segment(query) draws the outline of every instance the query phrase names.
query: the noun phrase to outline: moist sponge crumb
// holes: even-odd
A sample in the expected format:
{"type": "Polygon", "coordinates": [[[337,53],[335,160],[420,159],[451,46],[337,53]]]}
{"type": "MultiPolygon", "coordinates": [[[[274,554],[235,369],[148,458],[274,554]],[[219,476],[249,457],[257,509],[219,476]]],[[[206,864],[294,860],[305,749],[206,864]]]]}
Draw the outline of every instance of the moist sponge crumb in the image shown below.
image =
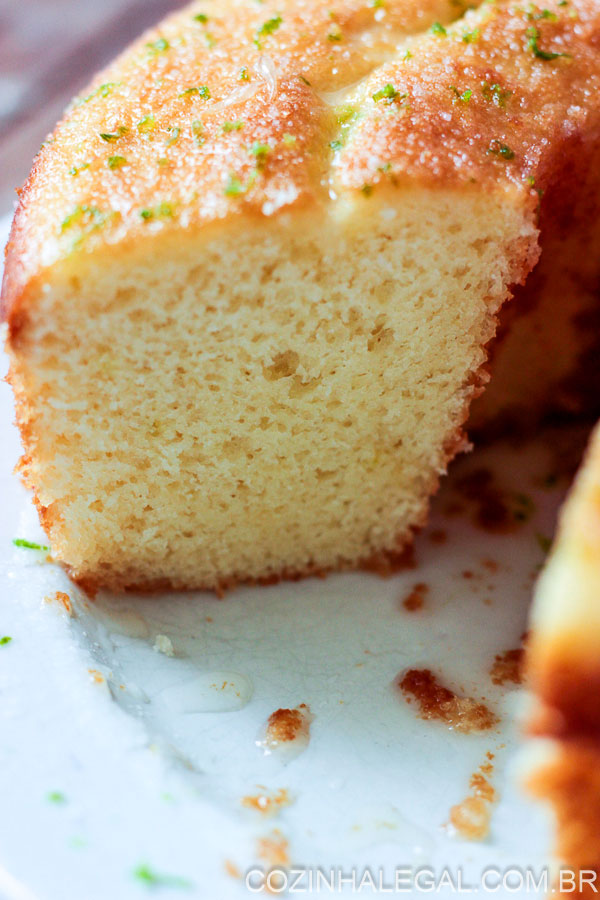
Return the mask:
{"type": "Polygon", "coordinates": [[[536,236],[520,205],[474,191],[446,191],[412,187],[393,194],[395,217],[387,216],[392,196],[357,200],[344,217],[312,213],[262,224],[260,241],[248,227],[187,234],[176,243],[161,239],[115,259],[101,253],[79,260],[77,274],[57,269],[37,296],[12,376],[18,397],[27,397],[20,424],[35,421],[35,454],[24,464],[57,558],[64,562],[77,580],[118,589],[130,587],[220,588],[238,581],[258,581],[352,567],[398,554],[425,517],[427,500],[451,456],[461,445],[461,428],[471,398],[478,392],[486,344],[495,332],[495,312],[508,295],[514,264],[536,236]]]}

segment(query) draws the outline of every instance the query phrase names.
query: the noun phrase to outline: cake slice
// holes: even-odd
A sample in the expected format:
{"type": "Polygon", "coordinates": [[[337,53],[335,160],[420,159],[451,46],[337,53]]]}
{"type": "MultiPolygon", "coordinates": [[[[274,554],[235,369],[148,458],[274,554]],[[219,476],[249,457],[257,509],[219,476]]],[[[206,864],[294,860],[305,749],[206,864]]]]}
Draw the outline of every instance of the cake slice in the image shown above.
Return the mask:
{"type": "Polygon", "coordinates": [[[24,449],[21,466],[57,558],[79,582],[117,589],[137,587],[211,588],[387,562],[401,552],[426,517],[428,500],[452,456],[465,445],[463,430],[470,404],[486,380],[486,346],[496,332],[498,312],[539,258],[539,207],[559,184],[568,161],[593,153],[600,131],[600,10],[596,0],[517,7],[505,2],[487,3],[456,20],[462,9],[441,2],[266,2],[261,4],[195,3],[138,41],[75,102],[42,150],[20,198],[7,253],[3,298],[13,385],[24,449]]]}

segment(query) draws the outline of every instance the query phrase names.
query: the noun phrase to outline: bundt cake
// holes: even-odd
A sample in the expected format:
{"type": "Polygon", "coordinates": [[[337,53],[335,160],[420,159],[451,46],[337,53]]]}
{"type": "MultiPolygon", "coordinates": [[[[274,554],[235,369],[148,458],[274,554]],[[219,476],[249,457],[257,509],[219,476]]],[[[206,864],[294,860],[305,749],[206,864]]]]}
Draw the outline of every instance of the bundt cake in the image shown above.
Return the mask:
{"type": "Polygon", "coordinates": [[[531,618],[532,631],[528,656],[531,683],[537,702],[531,725],[532,734],[549,740],[530,778],[531,790],[553,806],[557,822],[557,857],[574,873],[576,892],[572,887],[570,874],[564,881],[565,894],[591,896],[600,890],[600,449],[600,429],[598,425],[592,438],[586,458],[560,518],[557,540],[538,583],[531,618]],[[579,883],[586,871],[589,884],[579,883]]]}
{"type": "MultiPolygon", "coordinates": [[[[471,402],[487,380],[486,347],[496,332],[498,312],[538,260],[546,197],[576,195],[564,173],[595,156],[600,125],[600,10],[597,0],[553,0],[549,7],[486,1],[475,11],[446,0],[268,0],[260,5],[218,1],[192,4],[140,39],[76,99],[40,153],[20,198],[8,247],[2,296],[18,421],[24,446],[21,470],[32,491],[55,556],[80,582],[117,589],[133,587],[219,588],[240,581],[260,581],[392,561],[426,517],[428,499],[452,456],[465,445],[463,430],[471,402]]],[[[575,238],[583,247],[592,224],[582,215],[575,238]]]]}

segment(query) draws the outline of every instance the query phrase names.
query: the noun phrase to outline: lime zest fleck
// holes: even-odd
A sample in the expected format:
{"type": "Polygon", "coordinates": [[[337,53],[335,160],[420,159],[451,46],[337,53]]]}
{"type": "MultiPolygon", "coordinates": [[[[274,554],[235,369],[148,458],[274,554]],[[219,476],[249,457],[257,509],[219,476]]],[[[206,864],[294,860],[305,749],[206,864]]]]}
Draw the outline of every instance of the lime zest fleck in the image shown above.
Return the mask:
{"type": "Polygon", "coordinates": [[[372,95],[372,99],[376,102],[378,102],[385,99],[388,103],[392,103],[399,95],[398,91],[394,87],[391,83],[387,83],[385,86],[372,95]]]}
{"type": "Polygon", "coordinates": [[[155,130],[156,126],[155,118],[153,114],[148,114],[141,119],[137,124],[137,131],[143,134],[148,134],[155,130]]]}
{"type": "Polygon", "coordinates": [[[69,168],[68,174],[74,177],[78,176],[79,173],[89,168],[91,163],[85,162],[78,165],[74,165],[69,168]]]}
{"type": "Polygon", "coordinates": [[[451,84],[450,89],[454,93],[453,103],[456,103],[458,101],[466,103],[469,101],[473,93],[471,89],[466,89],[461,93],[457,87],[451,84]]]}
{"type": "Polygon", "coordinates": [[[0,637],[0,646],[1,646],[7,645],[12,642],[12,637],[7,635],[0,637]]]}
{"type": "Polygon", "coordinates": [[[105,98],[111,94],[115,87],[120,86],[121,82],[109,82],[101,85],[91,93],[78,101],[76,101],[78,106],[89,102],[96,97],[105,98]]]}
{"type": "Polygon", "coordinates": [[[126,134],[127,134],[129,129],[125,126],[119,126],[116,132],[112,133],[99,133],[100,138],[106,142],[110,143],[114,142],[118,140],[126,134]]]}
{"type": "Polygon", "coordinates": [[[513,496],[514,502],[513,515],[516,520],[521,522],[525,522],[529,520],[535,511],[535,505],[533,499],[527,494],[520,492],[516,492],[513,496]]]}
{"type": "Polygon", "coordinates": [[[492,139],[486,152],[490,154],[498,156],[506,160],[510,160],[514,159],[515,155],[514,151],[507,145],[496,139],[492,139]]]}
{"type": "Polygon", "coordinates": [[[112,156],[108,158],[107,163],[109,169],[113,170],[117,170],[128,164],[125,157],[121,156],[112,156]]]}
{"type": "Polygon", "coordinates": [[[245,124],[242,120],[238,120],[236,121],[227,121],[222,124],[221,128],[224,133],[229,133],[235,131],[239,131],[243,129],[245,124]]]}
{"type": "Polygon", "coordinates": [[[149,221],[158,218],[171,218],[174,214],[173,204],[163,201],[156,206],[151,208],[146,208],[140,211],[141,218],[145,221],[149,221]]]}
{"type": "Polygon", "coordinates": [[[205,142],[204,133],[204,125],[200,119],[195,119],[191,124],[191,130],[194,141],[199,147],[205,142]]]}
{"type": "Polygon", "coordinates": [[[166,51],[171,47],[169,42],[166,38],[162,37],[155,41],[146,43],[146,48],[149,56],[152,57],[156,56],[161,53],[166,51]]]}
{"type": "Polygon", "coordinates": [[[176,126],[168,126],[167,131],[170,135],[166,142],[166,146],[170,146],[176,143],[179,138],[180,134],[180,128],[176,126]]]}
{"type": "Polygon", "coordinates": [[[512,94],[511,90],[503,89],[500,84],[496,83],[490,85],[487,81],[482,82],[481,91],[484,99],[493,102],[494,105],[500,108],[504,108],[508,99],[512,94]]]}
{"type": "Polygon", "coordinates": [[[445,27],[439,22],[434,22],[430,29],[431,33],[436,36],[447,36],[447,32],[445,27]]]}
{"type": "Polygon", "coordinates": [[[205,99],[211,99],[211,93],[209,87],[206,85],[201,85],[188,88],[181,92],[178,96],[179,98],[190,97],[193,95],[198,95],[205,99]]]}
{"type": "Polygon", "coordinates": [[[538,43],[540,36],[539,28],[531,26],[526,29],[527,43],[528,48],[531,49],[535,57],[547,61],[553,60],[560,57],[571,58],[571,54],[566,53],[541,50],[538,43]]]}
{"type": "Polygon", "coordinates": [[[262,49],[262,38],[272,35],[281,25],[283,21],[281,15],[276,15],[262,24],[256,31],[254,39],[254,43],[257,49],[262,49]]]}
{"type": "Polygon", "coordinates": [[[155,871],[147,864],[144,863],[137,866],[132,873],[134,878],[149,887],[168,887],[189,890],[193,888],[193,884],[187,879],[169,874],[161,873],[155,871]]]}
{"type": "Polygon", "coordinates": [[[248,151],[255,157],[257,169],[262,169],[266,164],[267,158],[271,149],[269,145],[254,141],[248,151]]]}
{"type": "Polygon", "coordinates": [[[50,546],[43,545],[21,538],[13,538],[13,544],[17,547],[21,548],[47,552],[50,550],[50,546]]]}
{"type": "Polygon", "coordinates": [[[232,173],[230,173],[224,187],[224,192],[226,196],[236,197],[245,193],[247,189],[239,178],[239,177],[232,173]]]}

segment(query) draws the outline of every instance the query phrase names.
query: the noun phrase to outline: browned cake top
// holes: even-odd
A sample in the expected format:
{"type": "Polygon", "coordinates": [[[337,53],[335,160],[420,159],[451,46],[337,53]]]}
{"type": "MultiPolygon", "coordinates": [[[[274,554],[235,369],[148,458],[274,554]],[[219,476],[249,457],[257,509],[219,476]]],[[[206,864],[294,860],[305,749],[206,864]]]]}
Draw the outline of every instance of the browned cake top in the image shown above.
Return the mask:
{"type": "Polygon", "coordinates": [[[369,197],[381,181],[393,185],[413,181],[455,185],[484,184],[487,191],[517,185],[537,199],[565,154],[576,152],[578,141],[597,139],[600,129],[600,3],[596,0],[552,0],[547,7],[490,1],[463,16],[459,0],[269,0],[259,4],[222,0],[194,3],[142,37],[77,99],[41,151],[23,191],[8,249],[3,300],[6,315],[31,279],[71,253],[218,221],[234,215],[271,216],[282,210],[316,203],[331,207],[350,190],[369,197]]]}

